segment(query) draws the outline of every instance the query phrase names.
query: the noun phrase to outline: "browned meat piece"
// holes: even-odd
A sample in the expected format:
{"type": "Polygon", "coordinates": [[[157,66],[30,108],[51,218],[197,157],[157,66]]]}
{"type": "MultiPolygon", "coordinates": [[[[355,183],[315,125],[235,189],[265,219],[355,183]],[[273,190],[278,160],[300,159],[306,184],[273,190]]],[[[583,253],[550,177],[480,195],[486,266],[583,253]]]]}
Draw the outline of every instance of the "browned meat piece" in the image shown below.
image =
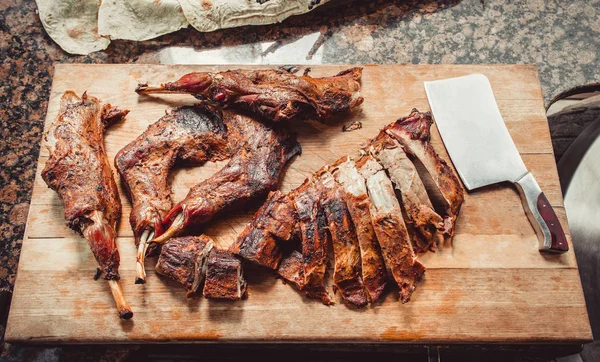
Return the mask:
{"type": "Polygon", "coordinates": [[[297,251],[294,251],[290,254],[282,259],[281,263],[278,269],[278,273],[285,281],[293,283],[299,290],[303,290],[306,286],[306,282],[304,274],[304,264],[303,257],[301,253],[297,251]]]}
{"type": "Polygon", "coordinates": [[[206,273],[208,256],[214,245],[213,241],[206,235],[172,238],[162,246],[161,251],[156,267],[156,272],[169,277],[182,284],[187,288],[187,296],[190,297],[197,292],[204,281],[206,273]]]}
{"type": "Polygon", "coordinates": [[[386,170],[390,178],[401,195],[401,201],[409,221],[415,231],[413,238],[416,252],[435,251],[435,246],[443,242],[443,231],[444,223],[442,217],[436,213],[423,184],[413,163],[407,156],[398,142],[387,134],[382,132],[378,138],[371,144],[370,151],[386,170]]]}
{"type": "Polygon", "coordinates": [[[331,235],[335,260],[334,274],[333,276],[334,284],[341,293],[344,300],[359,307],[364,307],[369,303],[361,277],[361,265],[359,245],[351,218],[344,200],[343,192],[330,173],[323,171],[318,175],[320,182],[317,187],[323,187],[323,195],[322,204],[324,208],[328,223],[328,228],[331,235]]]}
{"type": "Polygon", "coordinates": [[[104,147],[104,135],[105,128],[124,117],[129,111],[119,109],[108,104],[102,104],[100,100],[85,93],[81,98],[71,91],[66,91],[60,101],[60,109],[57,117],[46,133],[46,141],[50,156],[42,172],[42,177],[49,187],[58,193],[64,205],[64,214],[69,226],[87,239],[93,254],[111,288],[120,318],[129,319],[133,315],[124,298],[118,282],[119,278],[118,271],[120,260],[116,242],[116,223],[120,216],[121,206],[117,188],[104,147]]]}
{"type": "Polygon", "coordinates": [[[263,266],[273,269],[277,268],[282,258],[282,254],[276,239],[289,240],[294,236],[297,220],[297,215],[290,197],[278,191],[270,193],[267,200],[254,216],[252,221],[249,223],[231,246],[229,251],[246,259],[263,266]]]}
{"type": "Polygon", "coordinates": [[[362,75],[362,68],[352,68],[341,72],[335,76],[322,78],[313,78],[307,75],[297,76],[281,69],[255,70],[238,70],[215,73],[198,72],[185,75],[177,81],[163,84],[157,87],[140,84],[136,90],[139,94],[160,93],[190,93],[201,99],[208,99],[223,105],[230,105],[247,110],[274,121],[283,121],[295,118],[307,118],[316,116],[323,119],[328,118],[337,113],[347,111],[361,104],[364,100],[360,95],[360,79],[362,75]]]}
{"type": "Polygon", "coordinates": [[[352,221],[354,225],[361,253],[362,279],[371,302],[378,300],[384,290],[387,283],[386,279],[386,269],[379,245],[372,224],[370,209],[370,203],[364,179],[359,173],[355,166],[354,162],[348,157],[343,157],[340,161],[336,162],[331,172],[344,191],[344,199],[350,213],[352,221]]]}
{"type": "Polygon", "coordinates": [[[301,149],[294,137],[284,130],[267,126],[251,118],[237,114],[231,114],[231,119],[225,113],[229,136],[242,138],[246,141],[241,143],[226,166],[212,176],[193,187],[185,198],[174,207],[164,219],[172,224],[167,231],[153,241],[161,243],[181,231],[190,224],[200,225],[208,221],[219,212],[231,206],[266,193],[277,186],[285,164],[295,155],[300,153],[301,149]]]}
{"type": "Polygon", "coordinates": [[[301,186],[292,192],[295,206],[298,217],[298,222],[301,241],[304,266],[303,272],[305,288],[298,288],[305,292],[308,297],[321,300],[326,305],[330,305],[334,303],[325,286],[325,275],[327,267],[327,260],[328,246],[329,242],[327,232],[327,218],[319,200],[324,196],[324,191],[322,187],[307,179],[301,186]]]}
{"type": "Polygon", "coordinates": [[[228,251],[213,249],[208,258],[205,282],[203,292],[204,297],[210,299],[240,300],[246,293],[247,284],[244,278],[241,261],[228,251]]]}
{"type": "Polygon", "coordinates": [[[451,241],[454,234],[454,225],[464,198],[464,191],[457,177],[450,166],[442,159],[437,154],[430,143],[430,128],[433,122],[431,115],[428,113],[422,113],[414,109],[409,116],[400,119],[386,128],[387,133],[399,141],[409,155],[419,160],[424,166],[439,192],[442,196],[446,204],[446,214],[444,217],[444,233],[447,240],[451,241]]]}
{"type": "Polygon", "coordinates": [[[136,246],[138,246],[136,283],[145,283],[144,260],[149,240],[162,234],[163,219],[172,207],[170,188],[167,182],[168,173],[177,160],[200,164],[209,161],[223,160],[229,157],[229,148],[226,131],[221,112],[205,105],[179,107],[161,118],[133,141],[119,151],[115,159],[115,165],[125,182],[132,204],[130,223],[134,233],[136,246]]]}
{"type": "Polygon", "coordinates": [[[408,302],[415,288],[425,271],[425,267],[417,261],[411,244],[410,237],[402,216],[402,212],[394,191],[393,185],[378,162],[371,156],[363,156],[356,163],[360,173],[365,178],[371,204],[371,213],[374,229],[381,248],[386,265],[400,289],[400,298],[403,303],[408,302]]]}

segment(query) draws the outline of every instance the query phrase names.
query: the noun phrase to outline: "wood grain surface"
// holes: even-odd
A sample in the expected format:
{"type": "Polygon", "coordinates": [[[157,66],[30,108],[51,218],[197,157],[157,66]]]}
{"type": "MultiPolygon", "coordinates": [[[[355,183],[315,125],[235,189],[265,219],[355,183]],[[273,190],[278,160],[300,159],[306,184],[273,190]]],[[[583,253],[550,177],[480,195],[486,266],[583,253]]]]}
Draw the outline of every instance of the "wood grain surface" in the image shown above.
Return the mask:
{"type": "MultiPolygon", "coordinates": [[[[492,186],[467,194],[458,220],[454,246],[418,257],[429,268],[408,305],[399,303],[396,290],[391,288],[382,301],[360,311],[346,306],[337,295],[337,305],[329,307],[307,299],[276,278],[274,273],[251,266],[245,270],[249,285],[249,299],[237,302],[215,302],[200,298],[186,299],[183,287],[152,272],[156,258],[147,259],[148,280],[146,285],[134,285],[135,250],[128,218],[131,206],[119,182],[123,208],[118,241],[121,258],[121,286],[135,314],[130,322],[118,319],[107,283],[93,280],[96,265],[86,242],[66,227],[58,194],[47,188],[40,175],[49,152],[42,146],[5,340],[15,343],[53,343],[228,342],[381,342],[434,343],[583,343],[592,339],[573,248],[563,255],[540,255],[537,238],[524,212],[517,191],[510,185],[492,186]]],[[[365,141],[376,135],[381,127],[409,113],[412,108],[429,109],[422,81],[479,73],[487,74],[509,131],[527,167],[533,173],[555,209],[568,236],[568,229],[536,67],[527,65],[369,65],[364,68],[362,87],[365,103],[354,112],[323,125],[312,121],[290,125],[303,147],[303,154],[293,160],[284,175],[280,189],[286,192],[300,185],[312,172],[346,154],[354,154],[365,141]],[[358,119],[364,128],[351,132],[341,132],[342,125],[358,119]]],[[[209,71],[251,67],[134,65],[57,65],[46,120],[47,126],[56,116],[63,91],[87,92],[102,100],[131,110],[125,121],[111,127],[106,134],[106,148],[110,158],[172,107],[195,102],[193,97],[183,95],[139,96],[133,91],[139,82],[158,83],[171,80],[191,71],[209,71]]],[[[203,231],[215,239],[217,246],[228,247],[260,204],[260,200],[226,213],[206,226],[203,231]]],[[[176,168],[170,177],[175,202],[183,198],[190,187],[220,169],[224,162],[197,167],[176,168]]],[[[311,74],[316,77],[335,74],[346,66],[315,66],[311,74]]],[[[435,126],[431,136],[435,148],[445,159],[449,160],[435,126]]]]}

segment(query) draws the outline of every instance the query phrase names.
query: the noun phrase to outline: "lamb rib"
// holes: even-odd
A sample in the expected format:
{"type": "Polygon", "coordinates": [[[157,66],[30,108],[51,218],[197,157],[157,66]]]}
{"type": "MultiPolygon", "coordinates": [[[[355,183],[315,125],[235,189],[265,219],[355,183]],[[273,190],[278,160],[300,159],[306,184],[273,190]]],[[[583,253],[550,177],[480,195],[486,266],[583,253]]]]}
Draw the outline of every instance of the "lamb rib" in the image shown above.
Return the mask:
{"type": "Polygon", "coordinates": [[[347,155],[334,164],[331,171],[337,181],[344,190],[344,196],[357,236],[361,254],[362,279],[369,296],[369,301],[373,302],[379,299],[383,292],[387,283],[386,279],[386,268],[372,223],[370,211],[370,203],[364,179],[357,170],[354,163],[347,155]]]}
{"type": "Polygon", "coordinates": [[[190,224],[200,225],[208,221],[219,212],[231,206],[268,192],[277,186],[285,164],[295,155],[300,153],[301,149],[295,138],[283,129],[276,128],[267,126],[249,117],[239,114],[225,113],[226,123],[231,144],[239,144],[227,165],[210,177],[193,187],[185,198],[172,208],[165,218],[165,223],[171,223],[170,227],[164,233],[153,240],[153,242],[162,243],[180,232],[190,224]]]}
{"type": "Polygon", "coordinates": [[[270,193],[266,201],[256,213],[250,223],[248,224],[229,249],[233,253],[257,264],[273,269],[277,269],[282,259],[282,252],[279,247],[277,240],[290,240],[296,232],[297,214],[291,199],[287,194],[285,195],[278,191],[275,191],[270,193]]]}
{"type": "Polygon", "coordinates": [[[401,143],[406,153],[420,161],[433,181],[434,185],[442,196],[446,205],[446,215],[444,215],[444,233],[445,239],[451,242],[454,235],[454,231],[455,221],[457,217],[464,198],[463,189],[452,169],[444,160],[439,157],[430,143],[430,130],[433,120],[430,113],[422,113],[413,108],[413,111],[406,117],[400,119],[386,128],[386,132],[401,143]]]}
{"type": "Polygon", "coordinates": [[[175,238],[171,239],[163,245],[155,269],[157,273],[164,275],[184,285],[187,290],[187,296],[190,297],[198,292],[204,281],[206,273],[208,257],[214,246],[213,241],[206,235],[175,238]]]}
{"type": "MultiPolygon", "coordinates": [[[[361,276],[361,263],[359,246],[357,238],[348,209],[344,200],[343,192],[330,173],[326,171],[322,171],[318,175],[320,182],[319,184],[324,188],[324,198],[322,202],[328,222],[328,228],[331,235],[335,259],[334,275],[333,276],[334,284],[341,293],[344,300],[359,307],[365,307],[368,303],[368,299],[361,276]]],[[[308,256],[303,254],[305,258],[308,256]]]]}
{"type": "Polygon", "coordinates": [[[144,260],[148,249],[148,241],[162,234],[163,230],[162,226],[163,220],[173,205],[170,195],[171,191],[167,181],[169,171],[178,160],[199,164],[209,161],[223,160],[229,157],[230,147],[227,141],[227,134],[221,112],[207,105],[197,105],[176,108],[148,127],[148,129],[117,153],[115,160],[115,166],[124,180],[132,205],[132,209],[129,220],[134,233],[135,241],[138,250],[136,268],[136,284],[145,282],[144,260]]]}
{"type": "Polygon", "coordinates": [[[119,278],[118,270],[120,259],[116,243],[116,224],[121,212],[121,205],[117,188],[104,146],[104,132],[106,127],[121,119],[129,112],[107,104],[102,104],[100,100],[84,93],[81,98],[71,91],[66,91],[61,98],[58,116],[50,126],[46,135],[46,141],[50,156],[42,172],[42,177],[48,186],[59,194],[64,206],[64,216],[71,228],[85,237],[99,266],[110,286],[120,318],[129,319],[134,315],[125,300],[118,282],[119,278]]]}
{"type": "Polygon", "coordinates": [[[308,297],[321,300],[323,304],[328,305],[334,304],[334,302],[329,294],[325,285],[325,277],[327,266],[327,257],[329,241],[327,230],[328,222],[324,208],[320,201],[324,196],[324,190],[319,186],[318,181],[307,179],[303,184],[292,192],[295,207],[298,217],[298,225],[301,241],[301,246],[303,258],[303,265],[304,287],[298,286],[300,290],[303,290],[308,297]]]}
{"type": "Polygon", "coordinates": [[[415,241],[415,252],[435,251],[435,246],[443,242],[443,231],[444,223],[442,217],[435,211],[424,186],[413,163],[407,156],[398,142],[383,131],[369,147],[370,153],[378,160],[386,171],[397,189],[401,194],[400,198],[409,221],[415,230],[413,241],[415,241]]]}
{"type": "Polygon", "coordinates": [[[425,267],[417,261],[411,244],[410,237],[402,216],[402,212],[394,191],[393,186],[382,167],[372,156],[365,155],[356,162],[359,172],[365,178],[371,204],[371,213],[373,225],[386,265],[397,284],[400,290],[400,298],[403,303],[408,302],[415,288],[425,271],[425,267]]]}
{"type": "Polygon", "coordinates": [[[214,249],[208,257],[205,282],[203,290],[203,297],[210,299],[233,300],[241,300],[246,294],[247,283],[243,276],[243,271],[241,261],[228,251],[214,249]]]}
{"type": "Polygon", "coordinates": [[[237,70],[214,73],[206,72],[196,72],[185,75],[175,82],[170,82],[157,86],[150,86],[146,84],[140,84],[135,91],[141,94],[160,93],[189,93],[201,99],[207,99],[223,105],[228,105],[247,110],[272,121],[284,121],[296,118],[317,117],[321,119],[329,118],[338,113],[350,110],[362,103],[363,99],[360,95],[360,79],[362,75],[362,68],[352,68],[343,71],[332,77],[313,78],[307,75],[297,76],[281,69],[255,70],[237,70]]]}

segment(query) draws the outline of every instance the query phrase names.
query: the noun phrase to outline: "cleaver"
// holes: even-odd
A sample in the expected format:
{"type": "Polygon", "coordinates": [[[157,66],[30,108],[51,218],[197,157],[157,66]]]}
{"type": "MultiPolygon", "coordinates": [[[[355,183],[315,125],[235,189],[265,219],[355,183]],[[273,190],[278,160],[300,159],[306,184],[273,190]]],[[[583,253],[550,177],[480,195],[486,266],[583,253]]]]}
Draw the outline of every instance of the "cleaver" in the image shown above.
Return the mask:
{"type": "Polygon", "coordinates": [[[524,209],[539,239],[539,250],[545,252],[563,253],[569,249],[565,234],[553,209],[534,177],[526,168],[504,122],[498,107],[488,78],[482,74],[474,74],[462,77],[425,82],[426,93],[439,131],[446,148],[466,188],[471,190],[505,181],[515,184],[520,195],[524,209]]]}

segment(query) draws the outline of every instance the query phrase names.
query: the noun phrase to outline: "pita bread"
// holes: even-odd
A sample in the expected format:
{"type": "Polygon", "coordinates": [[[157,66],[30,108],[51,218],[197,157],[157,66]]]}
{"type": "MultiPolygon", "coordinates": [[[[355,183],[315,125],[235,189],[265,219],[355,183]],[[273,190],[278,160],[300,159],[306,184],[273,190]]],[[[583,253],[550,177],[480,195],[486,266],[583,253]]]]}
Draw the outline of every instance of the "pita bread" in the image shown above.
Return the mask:
{"type": "Polygon", "coordinates": [[[85,55],[95,51],[103,50],[107,48],[110,42],[109,38],[100,36],[97,30],[98,22],[97,22],[100,0],[79,0],[75,1],[59,0],[36,0],[39,11],[39,16],[46,31],[53,40],[63,49],[68,53],[85,55]]]}
{"type": "Polygon", "coordinates": [[[279,22],[290,16],[306,13],[314,7],[323,4],[329,0],[321,0],[318,5],[313,4],[317,1],[305,0],[262,0],[262,4],[255,0],[179,0],[183,9],[185,15],[191,25],[198,30],[202,32],[214,31],[219,29],[250,25],[261,25],[279,22]]]}
{"type": "Polygon", "coordinates": [[[98,21],[98,30],[101,35],[108,35],[112,39],[123,39],[141,41],[155,38],[178,30],[187,27],[189,23],[184,15],[178,0],[103,0],[99,10],[98,21]]]}

